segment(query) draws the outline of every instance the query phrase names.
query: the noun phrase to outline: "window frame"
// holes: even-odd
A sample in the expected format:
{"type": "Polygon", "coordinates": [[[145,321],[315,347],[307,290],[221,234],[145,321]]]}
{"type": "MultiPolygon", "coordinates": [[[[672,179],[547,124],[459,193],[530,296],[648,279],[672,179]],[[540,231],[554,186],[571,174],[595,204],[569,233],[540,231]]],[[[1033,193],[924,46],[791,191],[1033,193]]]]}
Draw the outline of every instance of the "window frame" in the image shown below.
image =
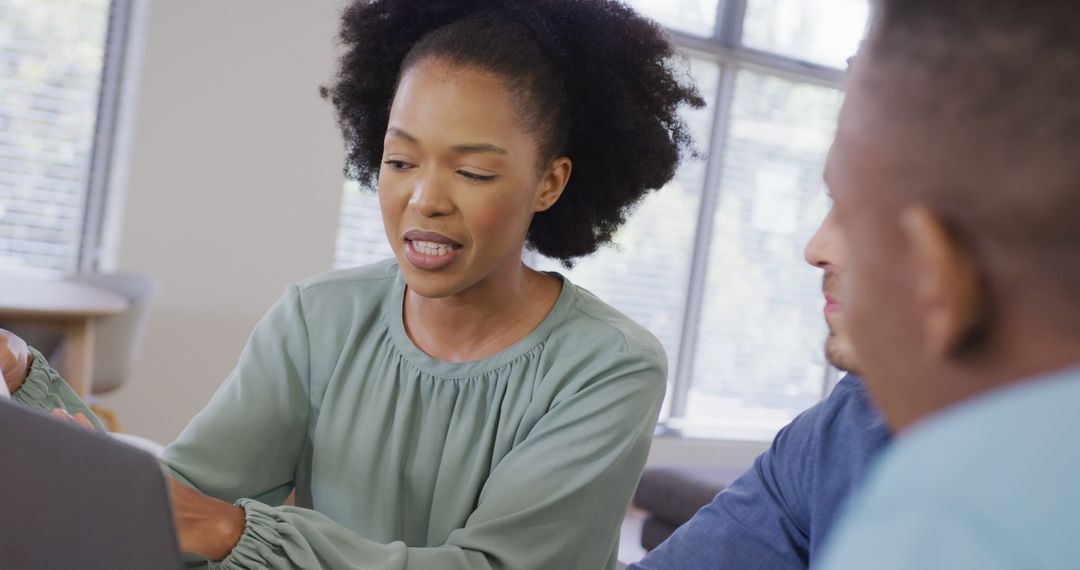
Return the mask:
{"type": "Polygon", "coordinates": [[[84,200],[82,225],[78,232],[79,242],[72,270],[75,274],[91,274],[110,269],[114,263],[110,260],[109,225],[115,223],[116,216],[113,211],[121,208],[117,194],[122,194],[120,177],[116,176],[127,164],[132,111],[129,106],[135,100],[131,91],[133,63],[137,58],[134,52],[139,47],[132,40],[145,15],[146,7],[140,0],[110,0],[102,68],[90,161],[87,176],[87,188],[84,200]]]}

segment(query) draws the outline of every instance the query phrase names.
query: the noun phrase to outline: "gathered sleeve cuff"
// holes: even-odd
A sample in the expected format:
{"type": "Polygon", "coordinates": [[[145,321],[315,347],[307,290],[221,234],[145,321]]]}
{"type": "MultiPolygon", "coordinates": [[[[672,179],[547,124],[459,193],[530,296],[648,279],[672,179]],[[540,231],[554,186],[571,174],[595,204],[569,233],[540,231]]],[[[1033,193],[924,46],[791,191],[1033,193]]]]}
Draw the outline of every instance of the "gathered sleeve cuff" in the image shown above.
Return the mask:
{"type": "Polygon", "coordinates": [[[106,431],[102,422],[93,414],[88,405],[79,398],[59,373],[50,366],[46,358],[36,349],[28,347],[34,360],[23,384],[12,396],[13,400],[28,407],[35,408],[48,412],[58,408],[64,410],[73,416],[80,413],[85,415],[97,431],[106,431]]]}

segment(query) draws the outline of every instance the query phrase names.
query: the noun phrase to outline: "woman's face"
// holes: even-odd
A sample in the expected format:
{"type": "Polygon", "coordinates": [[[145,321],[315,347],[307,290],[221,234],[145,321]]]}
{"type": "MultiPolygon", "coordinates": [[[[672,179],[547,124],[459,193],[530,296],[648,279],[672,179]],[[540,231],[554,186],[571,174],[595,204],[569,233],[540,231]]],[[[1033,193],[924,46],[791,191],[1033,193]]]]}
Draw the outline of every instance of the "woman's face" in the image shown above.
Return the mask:
{"type": "Polygon", "coordinates": [[[569,176],[569,160],[562,159],[538,174],[538,143],[534,135],[522,124],[514,100],[497,75],[474,68],[457,66],[435,59],[418,61],[403,75],[391,107],[378,188],[385,230],[410,289],[427,298],[449,297],[519,268],[521,251],[533,213],[551,207],[569,176]]]}

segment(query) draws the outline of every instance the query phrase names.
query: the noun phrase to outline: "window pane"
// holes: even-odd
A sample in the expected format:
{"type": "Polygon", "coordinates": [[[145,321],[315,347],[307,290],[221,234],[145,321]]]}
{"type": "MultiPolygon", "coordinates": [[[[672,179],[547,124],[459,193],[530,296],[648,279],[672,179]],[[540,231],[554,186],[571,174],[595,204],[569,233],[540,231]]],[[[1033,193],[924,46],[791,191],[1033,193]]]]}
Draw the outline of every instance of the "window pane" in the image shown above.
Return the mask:
{"type": "Polygon", "coordinates": [[[825,334],[820,271],[804,263],[802,249],[825,215],[828,205],[822,182],[823,161],[833,134],[841,93],[836,90],[741,70],[738,74],[710,248],[704,300],[684,428],[736,439],[770,439],[781,426],[822,396],[826,367],[822,351],[825,334]]]}
{"type": "Polygon", "coordinates": [[[648,17],[671,29],[695,35],[708,37],[713,36],[720,0],[629,0],[627,3],[644,16],[648,17]]]}
{"type": "Polygon", "coordinates": [[[0,0],[0,270],[58,274],[74,270],[81,234],[110,4],[109,0],[0,0]]]}
{"type": "Polygon", "coordinates": [[[869,10],[869,0],[749,0],[743,30],[742,42],[745,46],[836,68],[846,68],[846,60],[854,54],[865,31],[869,10]]]}
{"type": "Polygon", "coordinates": [[[367,189],[362,189],[357,182],[350,181],[345,184],[342,208],[336,245],[335,268],[355,267],[369,264],[394,255],[386,238],[378,202],[377,192],[367,189]]]}
{"type": "MultiPolygon", "coordinates": [[[[579,261],[573,270],[567,271],[555,262],[545,259],[537,266],[541,269],[559,271],[623,312],[657,336],[666,348],[672,373],[678,351],[701,192],[704,182],[705,160],[691,160],[683,163],[671,183],[646,198],[616,237],[615,244],[579,261]]],[[[702,60],[691,60],[691,73],[702,94],[711,104],[703,109],[685,111],[683,116],[689,126],[697,146],[704,154],[707,150],[714,109],[711,102],[715,99],[720,71],[716,64],[702,60]]]]}

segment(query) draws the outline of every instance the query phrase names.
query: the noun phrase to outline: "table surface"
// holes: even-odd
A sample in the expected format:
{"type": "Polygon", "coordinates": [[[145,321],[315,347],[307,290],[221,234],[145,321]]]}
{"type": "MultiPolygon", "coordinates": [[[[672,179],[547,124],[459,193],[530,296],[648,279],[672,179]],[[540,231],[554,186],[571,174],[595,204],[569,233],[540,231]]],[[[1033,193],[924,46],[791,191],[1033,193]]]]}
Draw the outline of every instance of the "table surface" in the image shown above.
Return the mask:
{"type": "Polygon", "coordinates": [[[0,314],[12,316],[50,317],[61,318],[96,317],[112,315],[124,312],[129,306],[128,300],[122,295],[94,285],[63,279],[55,279],[14,275],[0,275],[0,314]]]}

